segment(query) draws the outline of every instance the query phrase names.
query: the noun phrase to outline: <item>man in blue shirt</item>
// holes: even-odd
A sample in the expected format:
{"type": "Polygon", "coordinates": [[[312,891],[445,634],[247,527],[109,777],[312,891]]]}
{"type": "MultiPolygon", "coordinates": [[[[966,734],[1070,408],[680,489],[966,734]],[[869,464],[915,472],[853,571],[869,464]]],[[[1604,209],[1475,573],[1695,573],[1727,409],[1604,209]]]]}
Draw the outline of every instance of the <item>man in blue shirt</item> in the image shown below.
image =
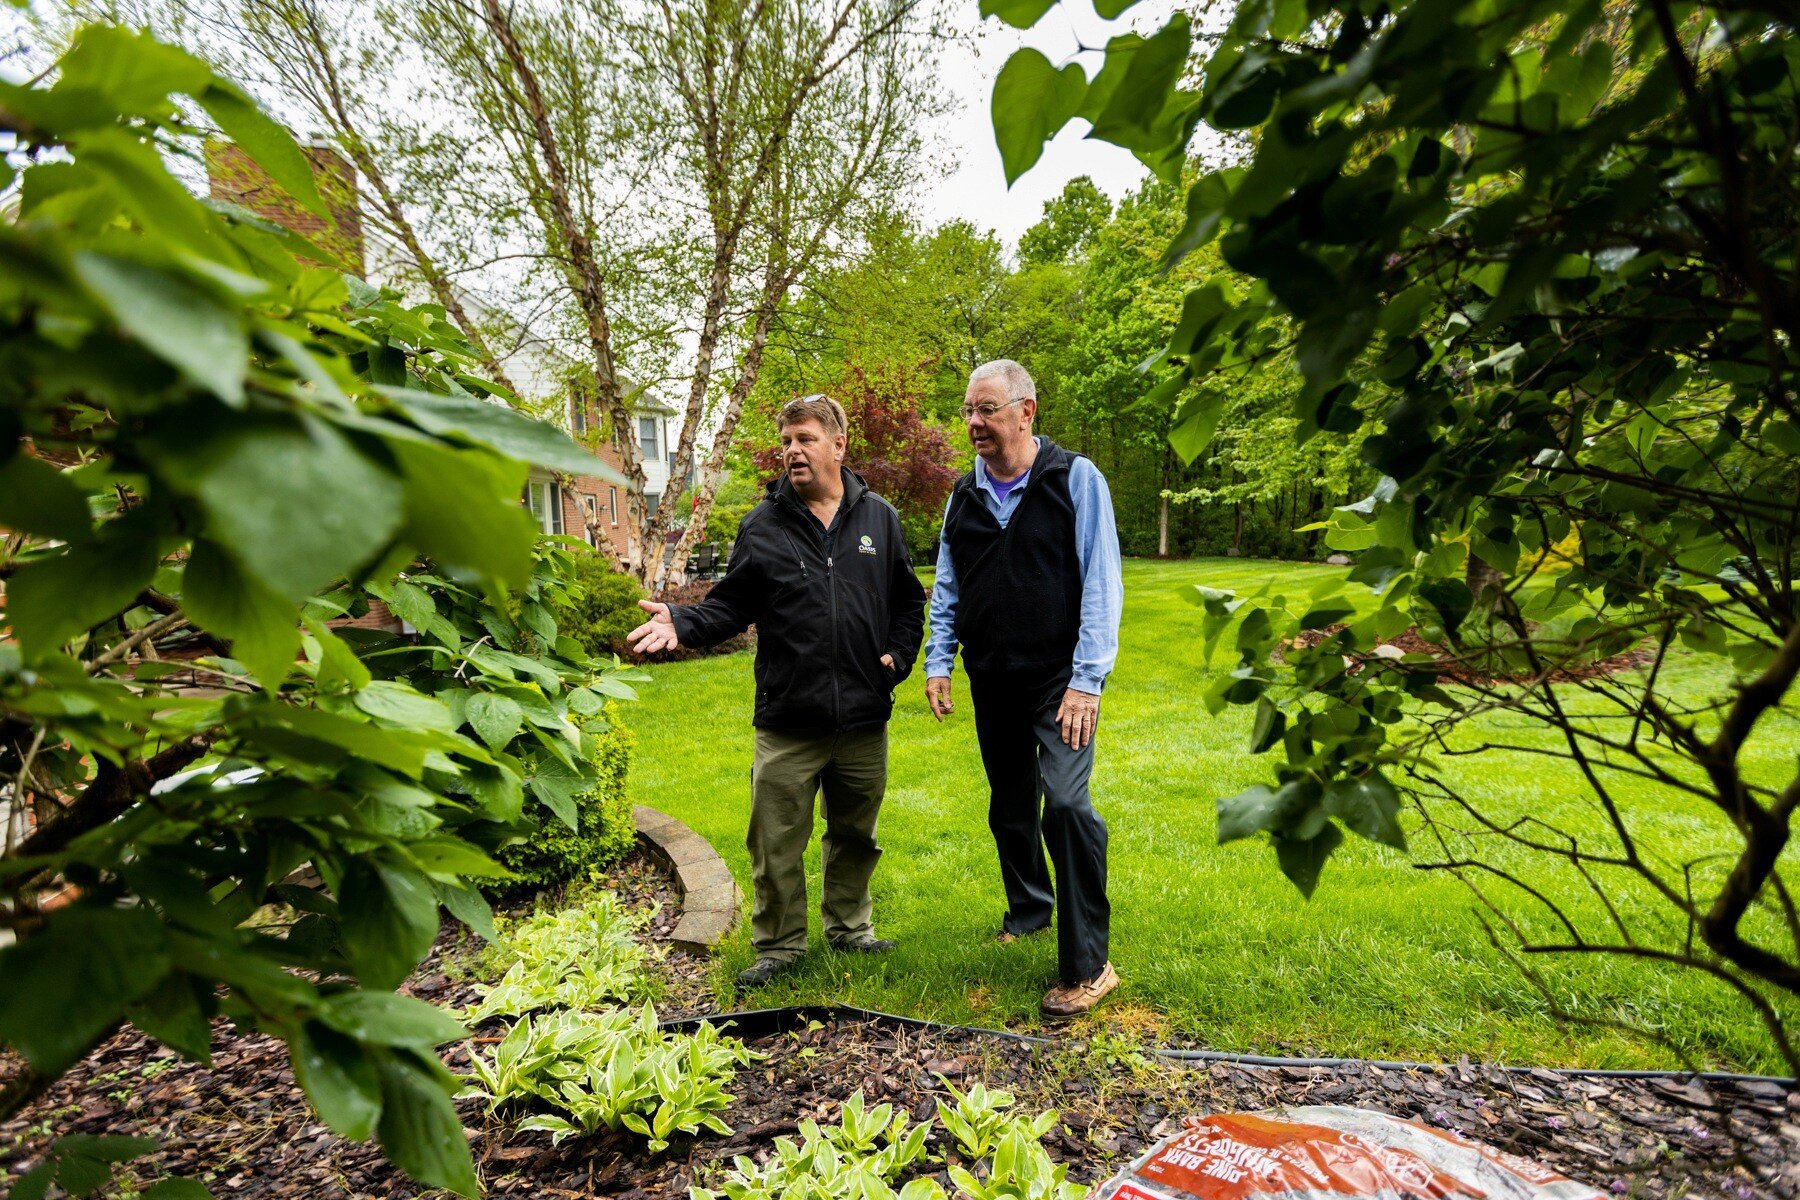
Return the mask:
{"type": "Polygon", "coordinates": [[[1037,406],[1034,382],[1020,363],[1000,359],[975,369],[961,411],[978,457],[974,469],[957,481],[947,504],[931,604],[926,662],[927,700],[939,721],[953,710],[950,679],[959,643],[974,705],[977,737],[990,787],[989,824],[997,845],[1008,908],[998,939],[1006,943],[1046,927],[1057,918],[1060,979],[1043,998],[1042,1012],[1057,1018],[1087,1012],[1119,983],[1108,957],[1110,907],[1106,895],[1107,827],[1090,802],[1089,783],[1101,692],[1116,659],[1123,590],[1117,533],[1107,483],[1093,462],[1031,432],[1037,406]]]}

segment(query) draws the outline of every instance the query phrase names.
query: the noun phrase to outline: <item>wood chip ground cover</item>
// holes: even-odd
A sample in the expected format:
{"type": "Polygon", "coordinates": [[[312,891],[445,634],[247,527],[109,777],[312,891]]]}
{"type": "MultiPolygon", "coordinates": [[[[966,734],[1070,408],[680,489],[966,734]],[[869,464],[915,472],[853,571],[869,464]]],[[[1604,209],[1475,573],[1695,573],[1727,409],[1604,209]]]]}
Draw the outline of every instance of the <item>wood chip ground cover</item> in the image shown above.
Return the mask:
{"type": "MultiPolygon", "coordinates": [[[[1056,1108],[1063,1116],[1045,1143],[1076,1180],[1091,1183],[1109,1175],[1193,1112],[1328,1103],[1359,1105],[1458,1130],[1620,1195],[1735,1199],[1800,1197],[1800,1092],[1775,1084],[1579,1078],[1543,1071],[1512,1073],[1466,1063],[1415,1071],[1385,1071],[1366,1063],[1326,1069],[1215,1064],[1183,1068],[1146,1059],[1105,1029],[1077,1026],[1066,1043],[1044,1046],[972,1033],[926,1032],[837,1022],[751,1041],[768,1058],[740,1072],[728,1120],[734,1135],[678,1141],[667,1154],[647,1157],[631,1134],[574,1140],[553,1148],[545,1134],[518,1133],[465,1102],[465,1126],[490,1195],[685,1200],[689,1185],[707,1182],[737,1154],[758,1156],[805,1117],[828,1122],[851,1092],[903,1106],[919,1121],[933,1116],[943,1075],[962,1087],[976,1080],[1017,1093],[1021,1110],[1056,1108]]],[[[52,1137],[73,1132],[141,1134],[159,1139],[163,1148],[140,1165],[145,1179],[173,1172],[202,1178],[218,1197],[339,1198],[420,1196],[371,1146],[343,1142],[315,1120],[300,1096],[278,1041],[220,1028],[211,1069],[185,1062],[130,1031],[101,1046],[30,1109],[0,1127],[0,1192],[38,1160],[52,1137]]],[[[449,931],[407,990],[440,1003],[463,1005],[473,998],[463,934],[449,931]]],[[[713,1011],[705,961],[671,950],[664,960],[659,1012],[672,1016],[713,1011]]],[[[640,910],[661,903],[644,936],[665,943],[680,905],[651,866],[635,858],[617,874],[620,897],[640,910]]],[[[445,1055],[452,1070],[466,1071],[468,1046],[445,1055]]],[[[17,1068],[17,1061],[0,1058],[0,1079],[17,1068]]],[[[931,1153],[942,1156],[947,1148],[935,1134],[931,1153]]]]}

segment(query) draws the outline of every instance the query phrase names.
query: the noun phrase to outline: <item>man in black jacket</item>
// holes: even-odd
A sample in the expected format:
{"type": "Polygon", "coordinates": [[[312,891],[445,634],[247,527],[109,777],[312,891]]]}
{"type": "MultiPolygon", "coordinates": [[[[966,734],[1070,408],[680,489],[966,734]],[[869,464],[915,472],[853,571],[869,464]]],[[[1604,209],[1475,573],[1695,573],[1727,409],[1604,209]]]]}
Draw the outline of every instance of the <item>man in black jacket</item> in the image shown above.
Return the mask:
{"type": "Polygon", "coordinates": [[[910,673],[922,639],[924,602],[895,509],[843,465],[847,420],[838,402],[818,394],[790,401],[777,416],[785,475],[769,485],[767,497],[743,519],[725,577],[695,606],[639,602],[653,616],[627,638],[638,653],[715,644],[757,625],[755,735],[748,847],[752,859],[754,964],[737,977],[742,986],[759,986],[790,965],[807,947],[806,887],[802,857],[812,834],[814,800],[822,788],[824,801],[822,914],[826,939],[840,949],[883,953],[894,944],[873,934],[869,880],[881,853],[874,834],[887,775],[887,729],[894,687],[910,673]]]}

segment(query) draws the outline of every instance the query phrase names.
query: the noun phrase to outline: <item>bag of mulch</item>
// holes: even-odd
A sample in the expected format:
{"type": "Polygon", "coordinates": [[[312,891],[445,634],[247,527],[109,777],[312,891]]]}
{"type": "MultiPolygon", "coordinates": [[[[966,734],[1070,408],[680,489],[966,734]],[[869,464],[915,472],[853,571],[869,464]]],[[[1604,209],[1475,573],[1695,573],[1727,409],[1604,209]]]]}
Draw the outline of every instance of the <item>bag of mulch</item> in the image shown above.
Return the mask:
{"type": "Polygon", "coordinates": [[[1182,1131],[1156,1144],[1119,1174],[1096,1187],[1088,1200],[1347,1200],[1601,1200],[1598,1191],[1524,1158],[1505,1153],[1454,1133],[1372,1111],[1342,1106],[1313,1106],[1255,1113],[1222,1113],[1186,1119],[1182,1131]]]}

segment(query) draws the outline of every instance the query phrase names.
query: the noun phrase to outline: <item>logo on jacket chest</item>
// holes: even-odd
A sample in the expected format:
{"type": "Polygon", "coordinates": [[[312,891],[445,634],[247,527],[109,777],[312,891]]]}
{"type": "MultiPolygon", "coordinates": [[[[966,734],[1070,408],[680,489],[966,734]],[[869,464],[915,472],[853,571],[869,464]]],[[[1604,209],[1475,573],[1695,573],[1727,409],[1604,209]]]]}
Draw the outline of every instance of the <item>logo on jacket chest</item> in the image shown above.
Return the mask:
{"type": "Polygon", "coordinates": [[[860,553],[871,555],[876,555],[877,551],[870,535],[865,534],[861,536],[858,548],[860,553]]]}

